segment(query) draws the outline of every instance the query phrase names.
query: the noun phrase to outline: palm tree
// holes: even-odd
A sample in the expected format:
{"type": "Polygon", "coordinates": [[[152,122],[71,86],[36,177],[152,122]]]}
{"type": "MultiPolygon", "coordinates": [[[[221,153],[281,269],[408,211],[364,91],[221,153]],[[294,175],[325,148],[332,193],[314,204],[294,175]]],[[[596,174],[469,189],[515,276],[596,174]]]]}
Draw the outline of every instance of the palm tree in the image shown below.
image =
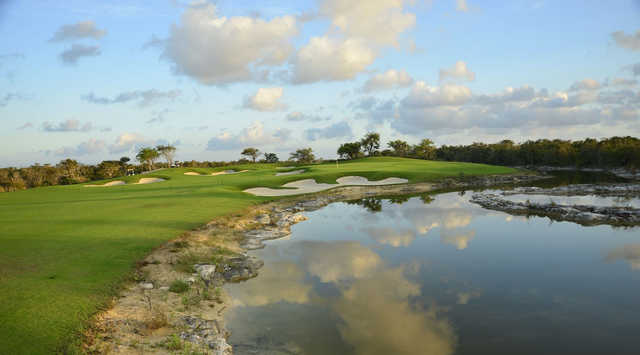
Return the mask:
{"type": "Polygon", "coordinates": [[[140,149],[135,158],[140,162],[147,165],[150,169],[148,170],[153,170],[153,165],[154,161],[158,159],[159,155],[158,151],[156,149],[147,147],[140,149]]]}

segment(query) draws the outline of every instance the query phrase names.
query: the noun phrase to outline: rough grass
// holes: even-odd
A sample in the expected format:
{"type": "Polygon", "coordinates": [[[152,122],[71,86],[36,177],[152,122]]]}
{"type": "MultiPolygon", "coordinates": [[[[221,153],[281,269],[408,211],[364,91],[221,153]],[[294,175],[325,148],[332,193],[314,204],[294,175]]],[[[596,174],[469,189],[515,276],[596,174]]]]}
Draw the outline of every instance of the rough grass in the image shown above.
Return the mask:
{"type": "Polygon", "coordinates": [[[276,164],[250,164],[230,167],[236,170],[250,169],[252,171],[231,175],[207,176],[187,176],[183,172],[196,171],[208,174],[229,168],[203,169],[170,169],[154,174],[116,179],[135,183],[140,177],[161,177],[168,181],[144,185],[127,185],[98,188],[86,188],[81,185],[46,187],[0,194],[0,348],[14,354],[35,354],[66,350],[78,340],[83,327],[94,313],[104,306],[133,269],[136,261],[141,259],[155,247],[219,216],[237,213],[250,205],[278,198],[253,196],[240,191],[252,187],[278,187],[287,182],[308,178],[316,178],[318,182],[335,183],[335,179],[347,175],[359,175],[375,180],[391,177],[407,178],[412,183],[438,180],[450,176],[457,177],[462,171],[466,176],[511,173],[513,169],[479,164],[437,162],[397,158],[379,157],[341,163],[302,166],[307,170],[304,174],[276,177],[276,164]]]}

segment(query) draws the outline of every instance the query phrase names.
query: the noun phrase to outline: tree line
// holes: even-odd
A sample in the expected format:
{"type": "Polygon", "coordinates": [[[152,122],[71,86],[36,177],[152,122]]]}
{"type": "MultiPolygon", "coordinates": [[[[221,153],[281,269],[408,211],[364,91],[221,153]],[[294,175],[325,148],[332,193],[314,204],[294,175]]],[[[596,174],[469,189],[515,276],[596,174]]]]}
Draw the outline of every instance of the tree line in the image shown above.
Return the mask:
{"type": "Polygon", "coordinates": [[[621,167],[631,169],[640,169],[640,139],[633,137],[615,137],[600,139],[589,138],[575,141],[556,139],[551,140],[547,139],[531,140],[519,144],[511,140],[503,140],[495,144],[477,143],[466,145],[443,145],[437,148],[430,139],[423,139],[418,144],[412,145],[405,141],[395,140],[387,143],[387,149],[380,150],[380,135],[372,131],[359,141],[344,143],[336,150],[341,159],[354,159],[366,156],[396,156],[432,160],[469,162],[511,166],[552,166],[591,167],[614,168],[621,167]]]}

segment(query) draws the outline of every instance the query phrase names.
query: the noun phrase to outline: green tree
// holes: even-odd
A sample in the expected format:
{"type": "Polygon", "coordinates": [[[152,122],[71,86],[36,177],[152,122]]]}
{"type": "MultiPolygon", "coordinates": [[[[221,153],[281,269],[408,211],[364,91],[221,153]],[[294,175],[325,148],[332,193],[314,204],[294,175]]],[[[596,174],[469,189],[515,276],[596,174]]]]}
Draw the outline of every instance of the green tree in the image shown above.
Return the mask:
{"type": "Polygon", "coordinates": [[[346,159],[355,159],[361,156],[362,155],[361,150],[361,143],[359,142],[352,142],[350,143],[345,143],[340,146],[337,151],[337,153],[341,158],[346,159]]]}
{"type": "Polygon", "coordinates": [[[299,149],[292,153],[290,153],[290,160],[293,160],[299,163],[308,164],[308,163],[312,163],[315,159],[315,157],[313,153],[312,148],[308,147],[310,148],[305,148],[299,149]]]}
{"type": "Polygon", "coordinates": [[[360,142],[362,147],[368,156],[372,156],[376,154],[377,151],[380,147],[380,134],[373,132],[368,132],[365,136],[360,142]]]}
{"type": "Polygon", "coordinates": [[[388,143],[388,147],[393,149],[394,153],[394,155],[399,156],[406,156],[408,155],[411,148],[409,144],[405,141],[400,140],[396,140],[388,143]]]}
{"type": "Polygon", "coordinates": [[[159,154],[157,150],[153,148],[152,148],[147,147],[140,149],[136,156],[137,160],[144,165],[146,165],[149,170],[153,170],[154,166],[154,162],[159,158],[159,154]]]}
{"type": "Polygon", "coordinates": [[[433,142],[429,139],[423,139],[421,142],[413,147],[413,154],[422,159],[431,160],[435,159],[436,155],[436,149],[433,142]]]}
{"type": "Polygon", "coordinates": [[[156,149],[160,156],[164,157],[167,162],[169,168],[171,168],[174,160],[176,149],[177,148],[171,145],[157,145],[156,149]]]}
{"type": "Polygon", "coordinates": [[[240,154],[249,157],[251,157],[253,162],[255,163],[257,156],[258,158],[259,153],[259,149],[250,147],[249,148],[245,148],[240,154]]]}
{"type": "Polygon", "coordinates": [[[279,161],[279,160],[278,156],[274,153],[264,153],[265,161],[265,162],[270,163],[275,163],[279,161]]]}

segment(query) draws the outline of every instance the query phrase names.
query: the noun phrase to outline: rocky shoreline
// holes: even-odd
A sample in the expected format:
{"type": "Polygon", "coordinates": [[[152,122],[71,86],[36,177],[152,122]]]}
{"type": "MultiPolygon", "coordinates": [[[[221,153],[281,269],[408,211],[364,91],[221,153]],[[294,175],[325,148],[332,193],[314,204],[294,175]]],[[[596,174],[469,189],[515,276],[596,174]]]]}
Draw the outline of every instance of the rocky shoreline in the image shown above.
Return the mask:
{"type": "Polygon", "coordinates": [[[158,248],[142,261],[131,282],[126,284],[119,296],[108,310],[96,316],[94,323],[85,336],[84,350],[88,353],[104,353],[137,354],[141,353],[170,354],[178,350],[221,355],[232,354],[232,349],[226,341],[229,335],[224,324],[224,310],[233,302],[221,287],[228,282],[238,282],[255,277],[264,263],[249,255],[247,251],[264,247],[264,241],[288,236],[291,232],[291,226],[307,219],[301,212],[316,210],[334,202],[377,196],[402,195],[527,183],[547,177],[537,175],[499,175],[478,177],[449,178],[437,183],[421,183],[408,185],[362,186],[342,187],[315,194],[292,197],[247,209],[241,214],[218,218],[197,230],[186,233],[181,237],[158,248]]]}
{"type": "Polygon", "coordinates": [[[527,169],[544,173],[552,171],[575,171],[592,172],[609,173],[619,177],[631,180],[640,180],[640,171],[632,170],[624,168],[588,168],[570,167],[538,166],[526,166],[525,169],[527,169]]]}
{"type": "Polygon", "coordinates": [[[501,195],[513,195],[517,194],[538,195],[563,196],[579,196],[594,195],[606,197],[636,197],[640,196],[640,184],[636,183],[621,183],[617,184],[578,184],[554,187],[552,188],[528,187],[517,187],[511,190],[503,191],[501,195]]]}
{"type": "Polygon", "coordinates": [[[629,207],[618,207],[614,206],[604,207],[577,205],[561,205],[551,202],[547,203],[525,202],[516,202],[507,200],[496,194],[489,194],[479,193],[472,196],[470,202],[477,204],[487,209],[496,210],[505,212],[516,215],[531,215],[545,217],[558,221],[568,221],[587,226],[601,225],[603,224],[617,226],[635,226],[640,225],[640,209],[629,207]]]}

